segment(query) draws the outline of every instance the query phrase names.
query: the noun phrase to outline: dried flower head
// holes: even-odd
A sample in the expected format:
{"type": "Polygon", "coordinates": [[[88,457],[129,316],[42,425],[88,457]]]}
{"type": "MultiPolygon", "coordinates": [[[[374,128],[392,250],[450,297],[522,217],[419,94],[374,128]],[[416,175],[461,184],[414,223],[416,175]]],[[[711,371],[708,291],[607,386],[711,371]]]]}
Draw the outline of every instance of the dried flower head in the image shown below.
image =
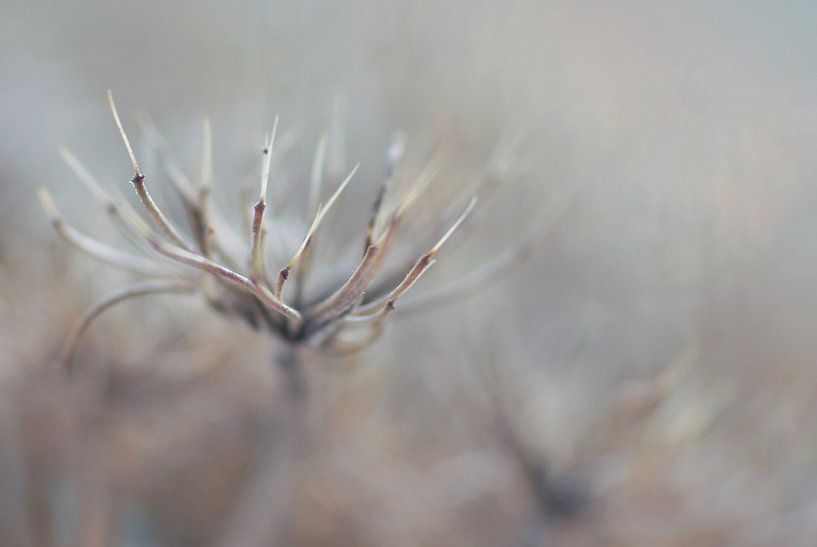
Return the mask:
{"type": "MultiPolygon", "coordinates": [[[[278,119],[264,142],[260,192],[252,209],[247,238],[238,237],[210,201],[213,179],[211,130],[205,121],[200,185],[196,188],[176,165],[168,168],[168,176],[187,214],[188,231],[184,234],[154,201],[109,91],[109,105],[133,167],[132,184],[148,220],[117,193],[104,189],[68,150],[60,150],[64,160],[77,176],[106,207],[112,222],[123,237],[144,253],[138,254],[112,247],[85,235],[64,220],[45,187],[38,190],[40,200],[60,236],[75,247],[104,262],[142,275],[147,279],[107,297],[90,309],[66,341],[63,356],[66,366],[81,335],[98,315],[117,303],[138,296],[162,293],[201,293],[209,305],[221,314],[242,318],[253,327],[268,330],[290,344],[317,347],[330,352],[349,353],[365,347],[381,333],[385,317],[395,309],[395,305],[434,263],[440,250],[474,210],[477,199],[473,197],[450,225],[439,231],[436,243],[400,271],[376,280],[404,214],[433,176],[429,171],[418,178],[390,208],[385,207],[387,184],[402,155],[402,140],[391,146],[387,158],[387,175],[378,192],[367,225],[363,255],[351,274],[339,274],[331,285],[319,288],[313,296],[304,292],[304,280],[312,265],[312,252],[317,234],[328,214],[359,169],[356,165],[325,201],[320,201],[326,140],[321,139],[315,155],[310,184],[311,221],[299,246],[286,264],[276,271],[269,271],[265,255],[267,230],[273,225],[266,215],[268,186],[278,119]]],[[[519,243],[459,280],[427,293],[416,301],[416,307],[438,304],[477,289],[529,253],[536,239],[523,237],[519,243]]],[[[543,227],[537,223],[532,235],[543,233],[543,227]]]]}

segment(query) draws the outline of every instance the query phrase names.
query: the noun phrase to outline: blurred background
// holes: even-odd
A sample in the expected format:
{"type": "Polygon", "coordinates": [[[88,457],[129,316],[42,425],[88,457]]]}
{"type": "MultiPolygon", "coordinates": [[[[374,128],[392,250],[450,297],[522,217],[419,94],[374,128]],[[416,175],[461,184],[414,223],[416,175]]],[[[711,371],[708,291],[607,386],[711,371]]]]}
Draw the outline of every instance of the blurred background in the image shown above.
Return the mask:
{"type": "MultiPolygon", "coordinates": [[[[210,545],[650,545],[817,546],[817,336],[817,70],[817,5],[807,1],[640,2],[447,0],[440,2],[353,1],[117,2],[0,0],[0,397],[0,545],[210,545]],[[280,379],[272,362],[281,342],[212,313],[196,298],[153,297],[114,308],[92,327],[77,354],[81,373],[67,382],[56,362],[63,341],[84,310],[103,295],[131,280],[60,243],[37,203],[35,189],[47,185],[67,217],[85,232],[115,243],[104,212],[61,161],[57,147],[67,145],[105,185],[128,193],[131,168],[104,101],[110,87],[149,177],[153,161],[140,140],[136,119],[148,113],[190,176],[198,174],[204,117],[213,123],[216,199],[237,223],[251,204],[258,179],[258,152],[275,115],[279,115],[282,147],[273,169],[271,200],[304,217],[310,164],[320,133],[330,132],[329,185],[335,185],[352,164],[363,164],[326,238],[335,245],[361,233],[393,133],[406,132],[409,156],[443,155],[447,165],[429,195],[445,201],[482,174],[498,145],[514,142],[508,175],[417,288],[418,293],[464,274],[515,244],[538,209],[565,195],[568,203],[525,263],[470,297],[424,314],[394,314],[382,338],[358,355],[343,359],[316,356],[307,363],[310,386],[306,438],[295,456],[288,452],[280,379]]],[[[164,204],[174,200],[158,179],[153,186],[164,204]]]]}

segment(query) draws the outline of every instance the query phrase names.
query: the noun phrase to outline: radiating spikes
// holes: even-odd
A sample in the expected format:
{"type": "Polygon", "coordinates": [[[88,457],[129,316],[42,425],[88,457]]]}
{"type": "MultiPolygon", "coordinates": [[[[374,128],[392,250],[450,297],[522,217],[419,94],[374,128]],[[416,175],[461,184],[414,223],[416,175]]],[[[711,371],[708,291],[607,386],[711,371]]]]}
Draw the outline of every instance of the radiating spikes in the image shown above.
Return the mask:
{"type": "MultiPolygon", "coordinates": [[[[170,148],[165,139],[152,122],[146,115],[139,116],[138,122],[150,146],[155,147],[165,173],[174,190],[182,201],[189,216],[193,212],[198,213],[201,192],[197,198],[196,189],[179,165],[174,161],[170,148]]],[[[218,253],[220,257],[232,266],[239,264],[231,250],[242,248],[246,241],[246,236],[241,236],[224,218],[218,209],[209,205],[205,213],[212,232],[208,230],[204,235],[210,239],[211,250],[218,253]]],[[[242,199],[242,211],[246,210],[244,204],[248,199],[242,199]]],[[[250,233],[249,222],[248,227],[244,233],[250,233]]]]}
{"type": "Polygon", "coordinates": [[[570,199],[563,197],[555,200],[540,213],[523,236],[519,238],[516,245],[507,249],[499,255],[463,276],[443,286],[419,295],[410,302],[401,307],[401,315],[432,309],[458,300],[476,292],[498,279],[508,270],[525,260],[533,251],[541,240],[548,234],[551,227],[568,205],[570,199]]]}
{"type": "MultiPolygon", "coordinates": [[[[401,218],[407,209],[428,186],[439,171],[443,163],[441,157],[437,156],[427,163],[421,172],[414,180],[405,195],[400,201],[396,207],[396,211],[394,215],[397,219],[401,218]]],[[[396,269],[391,267],[385,279],[372,288],[376,294],[382,295],[393,283],[397,283],[401,278],[402,273],[400,268],[396,269]]],[[[368,237],[374,238],[379,222],[376,216],[372,227],[370,223],[371,236],[367,233],[368,237]]]]}
{"type": "Polygon", "coordinates": [[[354,314],[359,317],[369,317],[381,313],[383,309],[391,305],[411,288],[416,282],[435,262],[435,256],[450,237],[462,224],[471,212],[476,204],[477,199],[475,196],[469,203],[465,210],[446,232],[428,252],[419,258],[403,279],[393,290],[383,297],[375,301],[360,307],[354,314]]]}
{"type": "Polygon", "coordinates": [[[122,124],[113,98],[112,91],[109,89],[107,93],[109,105],[116,124],[131,160],[134,172],[137,178],[142,176],[133,150],[129,140],[122,124]]]}
{"type": "Polygon", "coordinates": [[[174,260],[212,274],[221,281],[241,289],[255,296],[268,308],[288,318],[296,323],[300,322],[301,317],[300,313],[279,300],[267,289],[263,285],[208,259],[187,251],[169,246],[154,239],[150,239],[150,244],[159,253],[174,260]]]}
{"type": "MultiPolygon", "coordinates": [[[[276,273],[266,271],[266,238],[277,233],[280,247],[269,246],[277,255],[291,252],[287,198],[267,200],[268,195],[298,195],[278,186],[278,172],[270,190],[273,147],[286,147],[286,134],[276,143],[279,118],[275,118],[270,133],[265,135],[259,186],[250,189],[240,209],[247,214],[245,230],[232,228],[216,208],[213,198],[213,135],[209,119],[203,120],[199,173],[189,178],[174,160],[169,145],[148,120],[142,122],[147,153],[156,154],[162,177],[179,196],[190,225],[179,232],[152,197],[110,90],[108,104],[133,167],[132,184],[142,204],[138,206],[97,182],[86,168],[66,149],[59,150],[64,160],[88,189],[106,205],[107,212],[123,236],[148,253],[147,258],[121,251],[81,234],[60,216],[47,189],[39,191],[40,200],[61,237],[81,250],[111,264],[147,275],[158,281],[134,286],[108,297],[88,313],[65,346],[68,360],[78,340],[94,318],[118,301],[144,294],[194,290],[202,293],[215,310],[227,314],[237,313],[257,328],[262,325],[294,346],[307,345],[332,351],[358,351],[381,333],[387,316],[436,261],[441,250],[476,209],[476,197],[460,212],[461,200],[452,202],[441,193],[421,202],[419,198],[443,167],[442,155],[432,155],[411,180],[398,187],[392,184],[398,172],[402,181],[408,172],[401,163],[405,148],[405,136],[397,133],[385,152],[380,182],[370,210],[363,213],[366,228],[364,252],[352,269],[345,260],[337,260],[321,270],[321,283],[334,280],[305,298],[304,280],[317,252],[317,234],[360,167],[358,163],[346,176],[342,109],[337,101],[329,133],[318,138],[309,175],[308,206],[309,227],[289,261],[276,273]],[[409,238],[427,252],[421,255],[402,256],[386,269],[384,265],[404,213],[413,206],[417,230],[409,238]],[[443,231],[433,222],[438,214],[454,222],[443,231]],[[173,274],[183,268],[184,279],[173,274]],[[284,302],[285,292],[293,303],[284,302]]],[[[537,240],[519,237],[519,244],[447,288],[421,295],[418,302],[435,305],[482,285],[529,253],[537,240]]],[[[517,167],[509,153],[499,150],[488,161],[487,177],[500,178],[517,167]]],[[[483,181],[473,180],[492,191],[497,180],[483,181]]],[[[415,300],[406,309],[418,306],[415,300]]]]}
{"type": "Polygon", "coordinates": [[[106,191],[102,186],[75,156],[66,148],[60,147],[59,152],[62,158],[77,177],[95,197],[104,204],[116,227],[125,238],[132,242],[133,234],[140,235],[150,230],[143,220],[124,198],[114,190],[106,191]]]}
{"type": "Polygon", "coordinates": [[[136,284],[109,295],[89,309],[71,332],[64,345],[61,354],[61,362],[70,374],[73,369],[71,360],[81,337],[96,318],[108,309],[119,303],[129,299],[152,294],[179,293],[191,293],[196,288],[186,283],[170,281],[149,281],[136,284]]]}
{"type": "MultiPolygon", "coordinates": [[[[329,210],[349,183],[361,165],[357,164],[342,182],[335,191],[324,206],[319,204],[312,223],[309,228],[298,249],[286,266],[288,276],[291,270],[303,265],[301,260],[307,252],[317,229],[329,210]]],[[[305,274],[305,270],[299,269],[297,277],[298,289],[300,292],[305,274]]],[[[287,278],[283,278],[281,286],[283,289],[283,282],[287,278]]]]}
{"type": "Polygon", "coordinates": [[[419,279],[436,261],[430,253],[427,253],[418,259],[403,279],[393,290],[383,297],[375,301],[366,304],[355,310],[354,316],[360,318],[372,317],[381,313],[387,306],[392,305],[409,290],[410,290],[419,279]]]}
{"type": "Polygon", "coordinates": [[[344,316],[351,311],[360,303],[367,289],[378,272],[384,257],[390,246],[397,226],[397,219],[394,215],[389,225],[377,242],[370,246],[367,250],[355,271],[345,283],[333,294],[311,308],[308,313],[311,332],[319,330],[329,323],[344,316]]]}
{"type": "Polygon", "coordinates": [[[141,257],[125,252],[102,243],[83,234],[64,220],[56,207],[50,194],[47,189],[40,187],[37,192],[42,205],[59,235],[67,242],[87,254],[109,265],[151,277],[167,275],[156,267],[154,263],[141,257]]]}
{"type": "Polygon", "coordinates": [[[352,310],[364,293],[369,274],[382,252],[378,246],[373,245],[368,248],[366,253],[349,279],[332,295],[309,311],[308,318],[316,331],[337,318],[352,310]]]}

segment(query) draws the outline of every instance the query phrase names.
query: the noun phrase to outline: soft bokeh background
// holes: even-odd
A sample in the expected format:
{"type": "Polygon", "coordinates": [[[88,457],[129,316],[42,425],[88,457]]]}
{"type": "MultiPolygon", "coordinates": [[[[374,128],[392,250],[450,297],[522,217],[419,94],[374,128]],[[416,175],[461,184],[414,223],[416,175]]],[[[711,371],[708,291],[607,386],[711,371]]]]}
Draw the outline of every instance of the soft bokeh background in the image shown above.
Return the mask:
{"type": "Polygon", "coordinates": [[[443,2],[352,1],[120,2],[31,2],[0,0],[0,473],[0,545],[164,545],[253,544],[251,528],[279,522],[281,542],[304,545],[817,545],[817,336],[817,70],[817,5],[806,1],[580,2],[447,0],[443,2]],[[104,215],[61,163],[56,147],[66,144],[105,182],[126,191],[130,168],[104,102],[110,87],[130,127],[140,112],[148,112],[187,168],[196,173],[204,116],[213,120],[218,200],[238,218],[240,189],[254,185],[258,145],[276,113],[291,145],[276,169],[277,192],[294,195],[292,207],[305,207],[303,187],[317,136],[339,119],[345,145],[332,148],[335,170],[362,161],[362,176],[343,204],[337,234],[353,233],[376,185],[391,134],[404,129],[418,149],[441,149],[451,162],[443,184],[464,189],[502,139],[519,129],[516,170],[462,240],[422,282],[428,287],[464,272],[511,245],[536,209],[557,194],[573,199],[527,263],[470,299],[424,315],[394,318],[382,339],[355,359],[309,363],[314,388],[309,449],[280,491],[271,487],[239,534],[234,523],[259,461],[275,459],[279,377],[270,362],[276,342],[211,314],[197,301],[158,298],[114,310],[94,326],[81,352],[85,374],[67,385],[53,363],[69,327],[96,298],[127,279],[60,245],[36,202],[35,187],[47,184],[70,219],[105,240],[109,231],[104,215]],[[527,457],[548,468],[547,479],[536,483],[519,463],[527,457]]]}

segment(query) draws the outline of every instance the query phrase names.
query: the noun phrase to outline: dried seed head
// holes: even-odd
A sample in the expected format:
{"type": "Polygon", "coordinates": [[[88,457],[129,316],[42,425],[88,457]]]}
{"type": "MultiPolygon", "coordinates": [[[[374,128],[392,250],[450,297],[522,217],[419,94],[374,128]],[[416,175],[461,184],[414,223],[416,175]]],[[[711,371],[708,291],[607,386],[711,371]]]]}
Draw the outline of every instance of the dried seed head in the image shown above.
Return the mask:
{"type": "MultiPolygon", "coordinates": [[[[110,108],[133,167],[132,183],[152,226],[114,192],[106,191],[68,150],[60,151],[72,171],[105,205],[123,235],[147,248],[146,256],[136,255],[105,245],[77,231],[63,220],[47,190],[40,189],[39,198],[60,235],[69,243],[104,262],[139,273],[148,280],[118,292],[91,309],[66,343],[65,359],[67,363],[80,335],[95,317],[110,306],[133,297],[166,292],[200,292],[216,312],[247,320],[252,326],[262,326],[289,344],[310,346],[341,353],[359,350],[377,337],[383,328],[383,321],[395,308],[395,303],[407,293],[434,262],[443,245],[460,228],[477,204],[474,196],[461,214],[442,234],[438,241],[414,262],[405,265],[398,277],[375,283],[405,212],[439,170],[441,161],[433,160],[393,208],[386,207],[383,198],[387,185],[402,157],[405,142],[401,135],[388,149],[384,181],[379,188],[365,232],[365,253],[350,276],[340,275],[332,284],[320,288],[312,298],[305,293],[304,281],[308,270],[313,267],[310,250],[323,220],[359,170],[357,164],[322,205],[320,199],[328,143],[325,135],[319,140],[311,173],[308,215],[313,217],[297,250],[272,280],[267,277],[265,253],[265,216],[273,148],[278,126],[278,118],[264,144],[260,193],[252,210],[251,229],[242,246],[209,199],[213,183],[212,138],[209,121],[205,121],[200,184],[197,191],[184,174],[171,160],[166,162],[167,175],[181,199],[187,214],[189,243],[152,198],[110,92],[108,93],[110,108]],[[347,331],[366,329],[353,343],[343,336],[347,331]],[[286,302],[286,283],[291,280],[294,297],[290,303],[286,302]]],[[[157,148],[163,142],[157,132],[145,122],[149,139],[157,148]]],[[[454,290],[437,294],[429,304],[449,298],[462,288],[454,284],[454,290]]],[[[516,261],[505,259],[501,268],[516,261]]],[[[522,241],[526,250],[530,243],[522,241]]]]}

